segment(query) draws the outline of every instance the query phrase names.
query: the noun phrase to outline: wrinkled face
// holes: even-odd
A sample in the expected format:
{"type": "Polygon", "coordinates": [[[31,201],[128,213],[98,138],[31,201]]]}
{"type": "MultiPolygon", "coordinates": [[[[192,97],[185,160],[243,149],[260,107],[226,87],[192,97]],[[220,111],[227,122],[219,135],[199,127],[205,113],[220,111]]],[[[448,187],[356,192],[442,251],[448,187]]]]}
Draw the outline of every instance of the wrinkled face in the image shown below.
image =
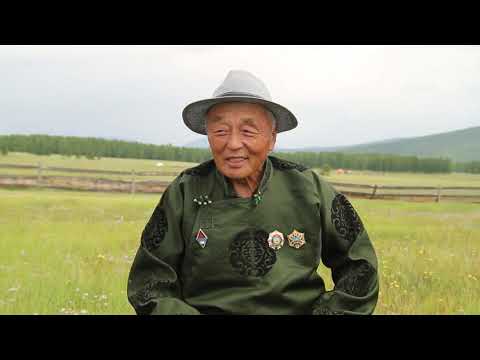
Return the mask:
{"type": "Polygon", "coordinates": [[[275,145],[276,137],[272,122],[262,105],[236,102],[220,104],[211,108],[207,115],[207,129],[208,139],[213,157],[218,170],[228,178],[241,179],[254,175],[260,170],[269,153],[275,145]]]}

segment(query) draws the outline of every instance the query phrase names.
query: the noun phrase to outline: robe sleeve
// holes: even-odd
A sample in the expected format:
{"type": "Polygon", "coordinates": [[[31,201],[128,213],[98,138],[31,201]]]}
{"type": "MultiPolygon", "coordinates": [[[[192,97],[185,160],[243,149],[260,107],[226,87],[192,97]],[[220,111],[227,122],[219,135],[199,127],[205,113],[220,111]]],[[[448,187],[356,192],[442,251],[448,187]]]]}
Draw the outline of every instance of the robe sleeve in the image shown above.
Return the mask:
{"type": "Polygon", "coordinates": [[[133,262],[129,275],[127,289],[128,300],[138,315],[193,315],[200,314],[198,310],[186,303],[182,298],[182,283],[179,274],[185,246],[181,230],[181,225],[183,214],[183,194],[178,177],[165,191],[160,201],[153,212],[141,235],[140,245],[133,262]]]}
{"type": "Polygon", "coordinates": [[[378,267],[376,254],[367,232],[358,214],[345,195],[338,192],[327,182],[322,180],[315,174],[320,200],[320,215],[321,229],[320,233],[322,248],[321,258],[324,265],[331,269],[335,289],[323,293],[313,305],[313,315],[328,314],[337,314],[366,315],[372,314],[376,306],[379,292],[378,267]]]}

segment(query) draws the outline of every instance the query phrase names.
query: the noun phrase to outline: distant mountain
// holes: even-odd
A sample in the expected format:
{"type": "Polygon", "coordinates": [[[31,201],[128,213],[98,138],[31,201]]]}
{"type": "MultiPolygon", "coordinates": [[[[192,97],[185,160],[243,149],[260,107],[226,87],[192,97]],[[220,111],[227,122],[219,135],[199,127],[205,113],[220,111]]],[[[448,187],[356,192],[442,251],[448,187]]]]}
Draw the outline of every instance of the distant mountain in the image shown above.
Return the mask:
{"type": "MultiPolygon", "coordinates": [[[[355,146],[372,145],[388,144],[394,142],[404,139],[402,138],[396,138],[392,139],[389,139],[372,142],[371,142],[364,144],[353,145],[345,146],[341,146],[319,147],[309,147],[298,149],[293,149],[294,152],[302,151],[315,152],[337,152],[344,151],[355,146]]],[[[292,151],[290,148],[288,151],[292,151]]]]}
{"type": "MultiPolygon", "coordinates": [[[[407,155],[415,155],[421,157],[447,157],[456,161],[467,161],[480,160],[480,126],[437,134],[418,137],[389,139],[362,144],[347,146],[315,147],[311,147],[288,149],[274,149],[278,152],[297,152],[301,151],[314,152],[334,152],[357,153],[373,153],[407,155]]],[[[185,147],[208,148],[208,141],[205,136],[204,138],[188,143],[185,147]]]]}
{"type": "Polygon", "coordinates": [[[370,143],[359,145],[345,147],[340,151],[351,153],[377,153],[407,155],[416,155],[420,157],[447,157],[456,161],[467,161],[480,160],[480,127],[473,127],[465,129],[419,137],[406,138],[379,143],[370,143]]]}

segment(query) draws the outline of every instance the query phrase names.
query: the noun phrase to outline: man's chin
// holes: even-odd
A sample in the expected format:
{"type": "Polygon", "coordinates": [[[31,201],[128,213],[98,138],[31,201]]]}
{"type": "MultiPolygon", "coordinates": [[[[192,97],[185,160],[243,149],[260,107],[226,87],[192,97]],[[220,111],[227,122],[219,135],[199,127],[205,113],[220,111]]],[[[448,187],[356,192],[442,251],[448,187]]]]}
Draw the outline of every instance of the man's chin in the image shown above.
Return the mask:
{"type": "Polygon", "coordinates": [[[248,171],[244,167],[240,168],[230,168],[228,167],[224,169],[220,169],[220,172],[225,176],[231,179],[243,179],[248,176],[248,171]]]}

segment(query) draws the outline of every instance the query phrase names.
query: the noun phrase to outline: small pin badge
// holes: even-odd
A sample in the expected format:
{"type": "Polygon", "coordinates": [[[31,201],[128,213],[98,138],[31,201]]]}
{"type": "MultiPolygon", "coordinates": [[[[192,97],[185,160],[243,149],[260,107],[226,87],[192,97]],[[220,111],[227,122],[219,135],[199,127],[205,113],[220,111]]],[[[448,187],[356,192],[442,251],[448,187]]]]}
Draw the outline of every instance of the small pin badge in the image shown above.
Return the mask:
{"type": "Polygon", "coordinates": [[[195,199],[194,197],[193,202],[200,206],[203,206],[211,204],[212,202],[213,201],[209,200],[208,195],[203,196],[203,195],[196,198],[195,199]]]}
{"type": "Polygon", "coordinates": [[[254,194],[253,197],[255,206],[258,206],[262,200],[262,194],[259,190],[258,193],[254,194]]]}
{"type": "Polygon", "coordinates": [[[269,247],[275,250],[277,250],[281,248],[283,246],[284,242],[284,237],[282,233],[276,230],[270,233],[269,232],[268,243],[269,247]]]}
{"type": "Polygon", "coordinates": [[[289,245],[290,246],[295,248],[298,249],[304,245],[306,243],[304,233],[301,233],[294,229],[292,233],[287,236],[289,245]]]}
{"type": "Polygon", "coordinates": [[[196,240],[200,245],[203,248],[205,248],[208,238],[204,231],[201,229],[200,228],[196,235],[196,240]]]}

